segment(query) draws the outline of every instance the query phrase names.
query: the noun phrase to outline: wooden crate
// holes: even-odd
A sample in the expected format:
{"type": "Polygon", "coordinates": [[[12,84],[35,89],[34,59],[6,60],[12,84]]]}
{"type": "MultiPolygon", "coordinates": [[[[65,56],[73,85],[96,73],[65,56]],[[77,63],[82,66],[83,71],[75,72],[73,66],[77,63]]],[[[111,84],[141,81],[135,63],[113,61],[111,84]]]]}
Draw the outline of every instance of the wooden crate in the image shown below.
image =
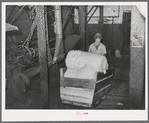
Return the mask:
{"type": "Polygon", "coordinates": [[[100,73],[98,73],[97,78],[97,80],[85,79],[70,78],[64,77],[64,74],[67,68],[60,68],[61,81],[60,84],[60,95],[62,102],[63,103],[64,103],[81,106],[86,107],[91,107],[95,105],[99,104],[99,103],[102,99],[110,90],[110,88],[112,84],[112,80],[114,73],[114,69],[112,68],[108,69],[106,74],[105,75],[100,73]]]}

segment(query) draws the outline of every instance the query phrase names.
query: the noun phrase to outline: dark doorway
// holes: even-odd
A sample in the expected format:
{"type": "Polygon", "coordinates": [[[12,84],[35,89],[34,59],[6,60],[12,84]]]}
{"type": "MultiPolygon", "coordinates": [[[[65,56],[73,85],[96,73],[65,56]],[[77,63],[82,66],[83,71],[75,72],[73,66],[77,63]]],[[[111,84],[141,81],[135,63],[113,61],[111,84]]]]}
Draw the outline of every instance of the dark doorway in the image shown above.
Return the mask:
{"type": "Polygon", "coordinates": [[[122,52],[126,51],[124,52],[128,51],[128,54],[130,54],[130,51],[129,53],[130,49],[129,51],[130,45],[130,31],[131,27],[130,29],[131,21],[131,13],[129,12],[124,12],[123,15],[123,35],[122,48],[122,52]]]}

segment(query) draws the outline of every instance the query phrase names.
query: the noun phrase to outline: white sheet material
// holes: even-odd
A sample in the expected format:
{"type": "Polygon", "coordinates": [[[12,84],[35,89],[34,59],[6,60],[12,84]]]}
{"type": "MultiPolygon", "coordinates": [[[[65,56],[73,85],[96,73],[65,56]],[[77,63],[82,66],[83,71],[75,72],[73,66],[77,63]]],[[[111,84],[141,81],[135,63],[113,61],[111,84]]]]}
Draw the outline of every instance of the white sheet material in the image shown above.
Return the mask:
{"type": "Polygon", "coordinates": [[[76,73],[77,69],[67,68],[66,72],[64,73],[64,77],[72,78],[76,78],[76,73]]]}
{"type": "Polygon", "coordinates": [[[96,80],[97,76],[97,72],[94,71],[91,67],[91,66],[86,64],[85,66],[79,69],[77,69],[76,76],[76,78],[83,79],[91,79],[96,80]]]}
{"type": "Polygon", "coordinates": [[[79,69],[83,67],[87,64],[91,66],[92,69],[96,72],[103,72],[105,73],[108,68],[108,64],[107,60],[105,56],[101,56],[97,54],[93,54],[88,52],[77,51],[73,50],[74,51],[70,51],[67,56],[66,59],[66,66],[69,68],[75,69],[79,69]]]}
{"type": "Polygon", "coordinates": [[[91,79],[96,80],[97,76],[97,72],[94,71],[91,67],[91,66],[86,64],[85,66],[79,69],[77,69],[67,68],[66,72],[64,73],[64,77],[72,78],[85,79],[91,79]]]}
{"type": "Polygon", "coordinates": [[[82,68],[80,67],[86,64],[90,65],[95,72],[104,72],[108,69],[108,65],[107,60],[105,56],[97,55],[99,54],[94,54],[86,52],[82,52],[76,60],[75,65],[75,66],[79,66],[77,67],[82,68]]]}
{"type": "Polygon", "coordinates": [[[66,66],[69,68],[76,69],[75,63],[76,59],[76,58],[83,52],[79,51],[71,50],[73,51],[69,51],[65,61],[66,62],[66,66]]]}

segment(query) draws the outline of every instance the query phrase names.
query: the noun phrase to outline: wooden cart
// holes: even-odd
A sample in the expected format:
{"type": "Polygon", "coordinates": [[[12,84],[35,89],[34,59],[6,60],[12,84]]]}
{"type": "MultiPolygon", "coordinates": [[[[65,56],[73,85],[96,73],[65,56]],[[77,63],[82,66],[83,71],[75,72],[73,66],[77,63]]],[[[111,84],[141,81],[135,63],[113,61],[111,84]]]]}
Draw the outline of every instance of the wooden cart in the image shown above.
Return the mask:
{"type": "Polygon", "coordinates": [[[75,105],[86,107],[92,107],[100,103],[104,96],[109,92],[113,81],[114,69],[112,68],[108,69],[106,73],[107,74],[98,73],[97,77],[97,81],[88,79],[82,79],[70,78],[64,77],[64,74],[66,70],[66,68],[60,68],[61,81],[60,84],[60,95],[62,102],[63,103],[75,105]]]}

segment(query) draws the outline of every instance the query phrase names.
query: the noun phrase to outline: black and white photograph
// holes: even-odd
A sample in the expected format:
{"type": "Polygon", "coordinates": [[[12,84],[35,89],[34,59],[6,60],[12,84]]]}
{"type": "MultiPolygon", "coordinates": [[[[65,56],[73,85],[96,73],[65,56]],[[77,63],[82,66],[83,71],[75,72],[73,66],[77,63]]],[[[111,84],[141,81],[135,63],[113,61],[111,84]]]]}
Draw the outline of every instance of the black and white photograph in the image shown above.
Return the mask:
{"type": "Polygon", "coordinates": [[[148,55],[148,7],[148,2],[61,2],[44,2],[2,2],[2,45],[2,120],[7,121],[50,121],[64,120],[68,121],[83,120],[126,120],[147,120],[148,114],[148,55]]]}

